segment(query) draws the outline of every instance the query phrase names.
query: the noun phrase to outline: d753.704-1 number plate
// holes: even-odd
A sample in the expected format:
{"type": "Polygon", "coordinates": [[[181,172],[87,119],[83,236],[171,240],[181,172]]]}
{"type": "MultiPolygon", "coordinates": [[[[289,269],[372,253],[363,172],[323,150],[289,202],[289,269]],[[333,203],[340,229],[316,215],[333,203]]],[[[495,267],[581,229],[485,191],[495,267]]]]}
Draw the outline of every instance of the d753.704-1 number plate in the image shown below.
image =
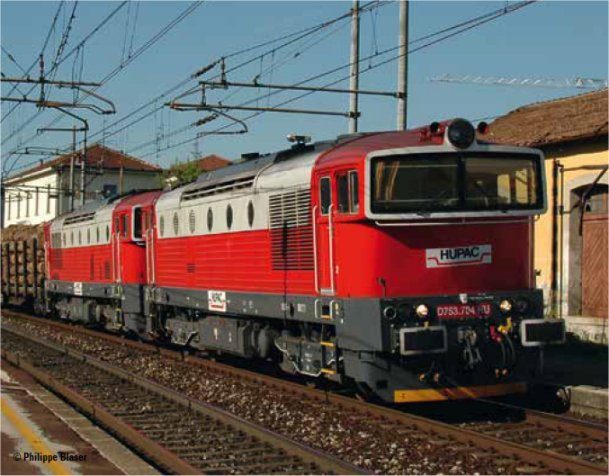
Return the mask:
{"type": "Polygon", "coordinates": [[[478,318],[483,318],[490,317],[492,313],[492,307],[490,303],[477,303],[473,304],[457,304],[439,305],[436,309],[437,318],[444,319],[478,318]]]}

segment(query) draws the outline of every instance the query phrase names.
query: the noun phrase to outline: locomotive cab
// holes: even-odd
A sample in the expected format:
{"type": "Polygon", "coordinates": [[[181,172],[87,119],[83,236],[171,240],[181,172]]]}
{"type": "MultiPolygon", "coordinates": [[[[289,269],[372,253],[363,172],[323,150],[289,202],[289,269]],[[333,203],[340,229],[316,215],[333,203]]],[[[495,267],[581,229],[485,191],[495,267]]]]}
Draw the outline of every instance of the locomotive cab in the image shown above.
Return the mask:
{"type": "Polygon", "coordinates": [[[398,402],[491,396],[524,391],[526,382],[539,376],[543,345],[564,341],[564,321],[544,318],[542,291],[536,289],[532,254],[534,217],[546,211],[544,163],[540,150],[497,146],[476,141],[474,127],[462,119],[410,132],[383,134],[384,148],[376,136],[360,139],[350,150],[318,162],[313,178],[318,255],[317,290],[340,314],[336,328],[337,341],[342,350],[345,373],[386,400],[398,402]]]}

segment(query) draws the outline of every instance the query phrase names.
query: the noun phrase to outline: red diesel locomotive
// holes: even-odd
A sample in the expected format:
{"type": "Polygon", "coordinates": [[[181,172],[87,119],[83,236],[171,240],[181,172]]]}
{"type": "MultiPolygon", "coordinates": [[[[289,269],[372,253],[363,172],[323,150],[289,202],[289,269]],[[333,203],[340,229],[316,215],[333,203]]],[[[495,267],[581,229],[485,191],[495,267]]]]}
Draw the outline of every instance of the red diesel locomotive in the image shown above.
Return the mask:
{"type": "Polygon", "coordinates": [[[47,309],[57,315],[195,348],[235,354],[247,358],[276,359],[284,371],[357,385],[362,391],[396,403],[506,394],[524,391],[526,383],[539,375],[543,344],[564,340],[564,321],[543,318],[543,293],[536,289],[532,255],[534,217],[546,210],[543,156],[538,150],[493,145],[477,141],[473,125],[460,119],[404,132],[384,132],[342,136],[333,141],[308,144],[305,137],[295,137],[292,148],[269,155],[247,154],[240,163],[200,175],[196,182],[165,192],[135,193],[62,216],[47,225],[47,309]]]}

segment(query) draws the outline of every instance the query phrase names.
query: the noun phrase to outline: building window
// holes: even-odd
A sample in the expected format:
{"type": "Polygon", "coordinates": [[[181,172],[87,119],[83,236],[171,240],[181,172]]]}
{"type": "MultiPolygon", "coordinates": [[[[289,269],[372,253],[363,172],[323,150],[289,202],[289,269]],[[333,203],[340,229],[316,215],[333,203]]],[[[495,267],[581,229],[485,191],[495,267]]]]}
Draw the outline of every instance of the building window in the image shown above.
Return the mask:
{"type": "Polygon", "coordinates": [[[117,185],[111,184],[104,184],[103,187],[102,193],[103,197],[110,197],[116,195],[117,195],[117,185]]]}
{"type": "Polygon", "coordinates": [[[213,212],[211,208],[212,207],[208,208],[207,217],[207,227],[209,232],[211,232],[213,227],[213,212]]]}
{"type": "Polygon", "coordinates": [[[189,229],[191,233],[191,234],[195,232],[196,225],[196,221],[194,209],[189,212],[189,229]]]}
{"type": "Polygon", "coordinates": [[[252,202],[250,201],[249,200],[247,212],[248,212],[248,221],[250,228],[253,226],[254,218],[254,206],[252,202]]]}
{"type": "Polygon", "coordinates": [[[177,212],[174,212],[173,219],[173,227],[174,235],[176,236],[178,235],[179,227],[179,220],[177,212]]]}
{"type": "Polygon", "coordinates": [[[231,205],[229,204],[227,207],[226,212],[226,216],[227,228],[230,230],[232,226],[233,222],[233,210],[231,205]]]}
{"type": "Polygon", "coordinates": [[[7,200],[8,214],[8,218],[10,221],[11,217],[12,199],[11,200],[10,196],[7,200]]]}
{"type": "Polygon", "coordinates": [[[30,216],[30,193],[28,192],[25,193],[26,208],[25,213],[26,211],[25,216],[28,217],[30,216]]]}
{"type": "Polygon", "coordinates": [[[17,201],[17,219],[20,219],[21,212],[20,211],[20,206],[21,196],[18,192],[16,199],[17,197],[16,203],[17,201]]]}
{"type": "Polygon", "coordinates": [[[51,210],[50,209],[51,191],[51,187],[49,183],[47,186],[47,202],[46,213],[49,214],[51,210]]]}

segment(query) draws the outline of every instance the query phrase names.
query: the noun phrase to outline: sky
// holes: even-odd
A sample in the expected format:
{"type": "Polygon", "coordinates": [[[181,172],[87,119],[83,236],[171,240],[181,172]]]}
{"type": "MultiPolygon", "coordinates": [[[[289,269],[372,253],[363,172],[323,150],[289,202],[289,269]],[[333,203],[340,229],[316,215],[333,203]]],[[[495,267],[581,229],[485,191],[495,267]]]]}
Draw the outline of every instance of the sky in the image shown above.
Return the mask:
{"type": "MultiPolygon", "coordinates": [[[[287,147],[287,133],[310,135],[315,140],[329,139],[348,132],[348,121],[345,117],[267,113],[246,120],[247,134],[212,135],[213,130],[238,131],[243,127],[222,117],[199,127],[191,124],[210,115],[204,111],[175,111],[163,105],[189,89],[196,92],[179,100],[198,104],[202,94],[191,74],[225,56],[228,81],[252,82],[256,76],[264,83],[293,84],[349,63],[350,45],[350,22],[347,18],[280,49],[285,40],[235,56],[230,54],[320,24],[350,11],[351,1],[320,2],[276,1],[135,2],[81,1],[76,4],[74,21],[68,22],[75,3],[10,1],[0,2],[2,55],[1,72],[8,78],[20,77],[35,62],[50,31],[44,56],[47,72],[70,25],[69,32],[54,76],[55,80],[99,82],[123,63],[124,67],[94,92],[114,102],[116,114],[100,115],[83,108],[69,110],[89,121],[89,143],[99,142],[161,166],[213,153],[233,160],[248,152],[273,152],[287,147]],[[133,54],[193,5],[193,10],[135,58],[133,54]],[[118,12],[77,50],[77,46],[105,17],[118,8],[118,12]],[[179,84],[171,94],[152,100],[179,84]],[[50,29],[54,17],[59,10],[54,29],[50,29]],[[117,122],[150,102],[137,113],[117,122]]],[[[581,77],[608,79],[608,2],[541,1],[409,54],[408,71],[408,127],[456,117],[489,121],[522,105],[585,92],[574,88],[539,88],[451,84],[429,80],[442,74],[561,79],[581,77]]],[[[46,158],[39,155],[15,155],[25,147],[68,148],[72,139],[69,132],[36,133],[41,127],[70,127],[81,124],[52,108],[38,112],[35,104],[21,104],[9,114],[15,103],[2,102],[2,170],[15,172],[46,158]]],[[[360,89],[395,91],[397,84],[397,61],[376,65],[398,54],[374,55],[398,44],[398,3],[377,1],[361,18],[360,57],[374,56],[361,62],[360,89]]],[[[502,1],[410,1],[409,41],[410,51],[438,38],[418,39],[515,3],[502,1]]],[[[359,131],[391,130],[396,128],[396,100],[390,97],[366,96],[360,99],[359,131]]],[[[239,104],[259,98],[250,105],[272,106],[303,93],[286,91],[269,96],[269,89],[235,89],[206,91],[207,103],[239,104]]],[[[349,98],[346,94],[314,93],[283,107],[348,112],[349,98]]],[[[74,102],[72,90],[52,88],[46,91],[50,100],[74,102]]],[[[319,87],[348,76],[348,68],[305,84],[319,87]]],[[[23,83],[9,95],[18,98],[32,86],[23,83]]],[[[253,113],[232,110],[229,114],[242,120],[253,113]]],[[[2,83],[2,97],[11,93],[12,84],[2,83]]],[[[103,105],[92,97],[79,99],[85,104],[103,105]]],[[[220,70],[216,67],[200,78],[212,79],[220,70]]],[[[40,89],[34,89],[27,97],[37,99],[40,89]]],[[[32,78],[40,75],[37,64],[31,72],[32,78]]],[[[348,88],[348,80],[333,87],[348,88]]]]}

